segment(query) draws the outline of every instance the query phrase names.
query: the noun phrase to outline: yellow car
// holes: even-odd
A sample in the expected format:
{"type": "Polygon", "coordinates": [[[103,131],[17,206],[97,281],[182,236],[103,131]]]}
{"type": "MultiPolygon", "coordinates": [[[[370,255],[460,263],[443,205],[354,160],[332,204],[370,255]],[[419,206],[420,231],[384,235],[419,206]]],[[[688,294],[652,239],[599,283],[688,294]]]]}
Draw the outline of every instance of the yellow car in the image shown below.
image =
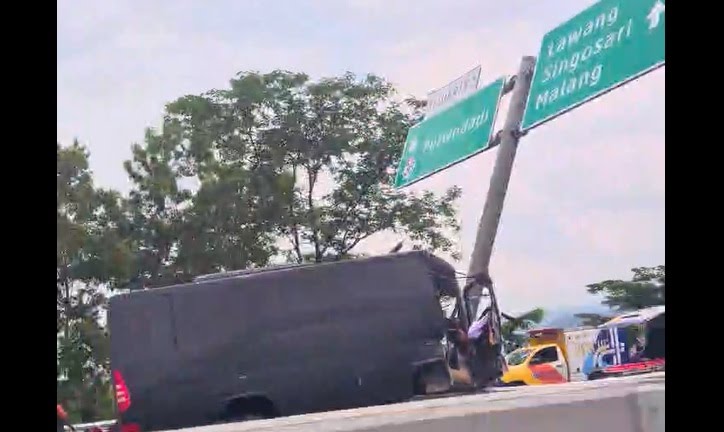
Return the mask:
{"type": "Polygon", "coordinates": [[[529,345],[513,351],[506,356],[507,370],[500,380],[503,386],[550,384],[570,381],[570,376],[567,358],[563,336],[563,331],[559,329],[543,329],[530,332],[529,345]]]}

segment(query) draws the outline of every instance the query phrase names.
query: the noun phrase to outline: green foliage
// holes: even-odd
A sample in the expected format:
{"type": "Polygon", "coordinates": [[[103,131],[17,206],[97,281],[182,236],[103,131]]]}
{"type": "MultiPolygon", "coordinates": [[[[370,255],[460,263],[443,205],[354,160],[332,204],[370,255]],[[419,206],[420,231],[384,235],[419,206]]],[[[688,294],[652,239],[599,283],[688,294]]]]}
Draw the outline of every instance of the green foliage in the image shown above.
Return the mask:
{"type": "MultiPolygon", "coordinates": [[[[77,422],[88,422],[112,417],[113,409],[109,376],[107,368],[109,343],[108,338],[103,328],[99,325],[97,321],[87,316],[71,320],[66,332],[58,338],[58,365],[57,398],[62,402],[72,421],[77,422]]],[[[88,296],[86,291],[81,297],[88,296]]]]}
{"type": "Polygon", "coordinates": [[[88,155],[85,149],[76,142],[65,148],[57,144],[57,286],[57,331],[58,397],[62,399],[72,419],[80,421],[106,417],[111,411],[108,378],[108,338],[99,321],[106,303],[103,287],[110,288],[127,282],[131,253],[121,228],[116,222],[122,205],[116,193],[95,189],[88,166],[88,155]]]}
{"type": "Polygon", "coordinates": [[[544,308],[536,308],[516,317],[511,317],[502,323],[501,330],[501,334],[506,346],[506,349],[509,350],[516,346],[522,346],[528,337],[520,333],[529,330],[543,321],[545,314],[544,308]]]}
{"type": "MultiPolygon", "coordinates": [[[[220,267],[240,267],[246,264],[262,265],[276,252],[273,241],[280,235],[290,246],[283,251],[289,259],[297,262],[347,258],[358,244],[378,232],[389,230],[408,235],[415,248],[454,252],[454,245],[447,235],[459,231],[454,204],[461,192],[454,187],[441,197],[428,193],[418,196],[393,190],[390,184],[408,129],[419,116],[419,105],[411,101],[400,104],[394,100],[394,91],[390,84],[372,74],[359,81],[353,74],[313,82],[304,74],[276,71],[268,74],[241,73],[231,81],[229,89],[211,91],[202,95],[183,97],[167,106],[169,121],[183,129],[184,141],[177,160],[200,179],[201,188],[194,202],[194,211],[203,223],[216,225],[233,221],[233,227],[207,235],[207,243],[215,244],[221,257],[228,257],[233,250],[240,256],[236,262],[222,263],[218,257],[211,262],[220,267]],[[229,229],[236,229],[237,244],[220,244],[219,236],[226,240],[229,229]],[[258,249],[240,251],[253,245],[258,249]]],[[[203,248],[193,247],[195,253],[203,248]]]]}
{"type": "Polygon", "coordinates": [[[123,164],[134,186],[126,203],[124,215],[130,228],[128,234],[134,252],[133,267],[133,287],[150,287],[166,285],[174,281],[175,271],[173,264],[178,239],[183,231],[184,216],[183,205],[189,202],[191,193],[178,187],[177,180],[181,172],[176,163],[178,142],[181,138],[178,129],[169,125],[159,134],[150,129],[146,131],[144,145],[133,145],[132,150],[133,159],[123,164]]]}
{"type": "Polygon", "coordinates": [[[615,280],[609,280],[587,285],[588,293],[604,296],[603,304],[616,310],[623,311],[633,310],[665,304],[665,265],[660,265],[655,267],[640,267],[632,269],[633,277],[631,281],[615,280]]]}

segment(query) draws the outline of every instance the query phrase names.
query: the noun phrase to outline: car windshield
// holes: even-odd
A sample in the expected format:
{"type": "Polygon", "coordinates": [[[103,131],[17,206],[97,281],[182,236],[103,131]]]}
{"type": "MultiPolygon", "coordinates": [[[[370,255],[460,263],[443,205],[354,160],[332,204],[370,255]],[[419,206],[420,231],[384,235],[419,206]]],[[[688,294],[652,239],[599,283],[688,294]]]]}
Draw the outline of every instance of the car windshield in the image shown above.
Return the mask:
{"type": "Polygon", "coordinates": [[[506,361],[509,366],[514,366],[522,364],[528,357],[530,353],[530,349],[519,349],[509,353],[506,357],[506,361]]]}
{"type": "Polygon", "coordinates": [[[440,305],[446,318],[450,319],[453,317],[457,304],[457,300],[455,297],[447,296],[441,296],[439,299],[440,305]]]}

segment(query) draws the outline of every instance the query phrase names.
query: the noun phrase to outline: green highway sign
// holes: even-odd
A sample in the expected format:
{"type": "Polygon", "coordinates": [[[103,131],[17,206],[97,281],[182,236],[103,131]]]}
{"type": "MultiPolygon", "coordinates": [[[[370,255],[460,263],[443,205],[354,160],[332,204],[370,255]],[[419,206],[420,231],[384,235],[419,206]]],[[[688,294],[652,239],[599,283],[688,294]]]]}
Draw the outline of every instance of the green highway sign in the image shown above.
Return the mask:
{"type": "Polygon", "coordinates": [[[661,0],[601,0],[545,35],[542,42],[521,126],[521,130],[529,130],[665,64],[665,2],[661,0]]]}
{"type": "Polygon", "coordinates": [[[501,78],[441,111],[410,128],[406,140],[402,156],[395,176],[395,188],[403,187],[422,179],[489,148],[499,102],[504,88],[505,78],[501,78]]]}

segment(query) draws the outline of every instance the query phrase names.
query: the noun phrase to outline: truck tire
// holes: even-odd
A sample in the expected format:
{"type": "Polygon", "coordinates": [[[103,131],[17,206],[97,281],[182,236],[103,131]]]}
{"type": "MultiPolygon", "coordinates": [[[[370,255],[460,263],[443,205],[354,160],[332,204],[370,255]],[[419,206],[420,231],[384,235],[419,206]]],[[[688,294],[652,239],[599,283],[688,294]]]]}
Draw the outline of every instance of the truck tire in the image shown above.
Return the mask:
{"type": "Polygon", "coordinates": [[[590,381],[598,380],[604,378],[604,375],[600,373],[593,373],[589,375],[588,374],[587,380],[590,381]]]}
{"type": "Polygon", "coordinates": [[[264,396],[252,396],[250,397],[240,397],[229,402],[223,414],[216,424],[233,423],[271,418],[279,416],[272,402],[264,396]]]}

